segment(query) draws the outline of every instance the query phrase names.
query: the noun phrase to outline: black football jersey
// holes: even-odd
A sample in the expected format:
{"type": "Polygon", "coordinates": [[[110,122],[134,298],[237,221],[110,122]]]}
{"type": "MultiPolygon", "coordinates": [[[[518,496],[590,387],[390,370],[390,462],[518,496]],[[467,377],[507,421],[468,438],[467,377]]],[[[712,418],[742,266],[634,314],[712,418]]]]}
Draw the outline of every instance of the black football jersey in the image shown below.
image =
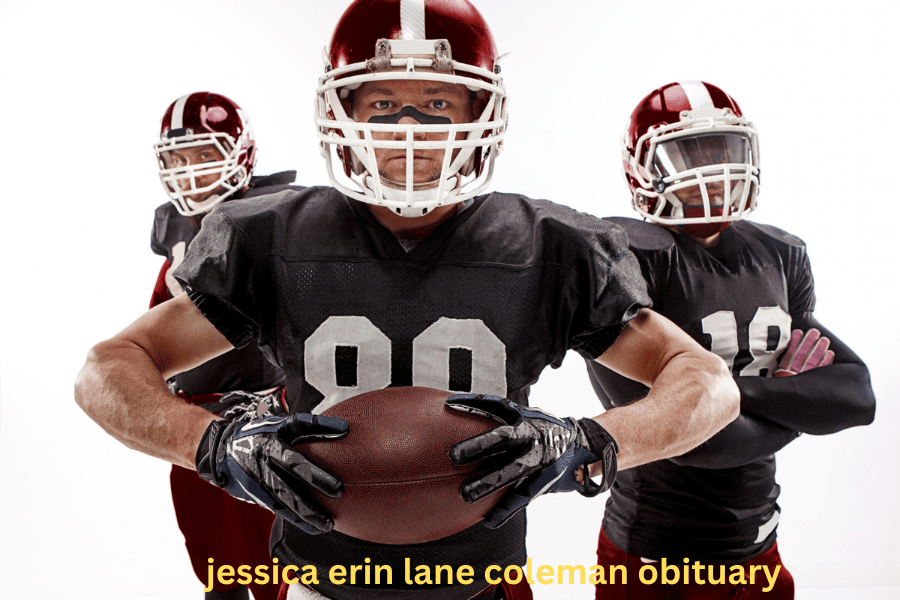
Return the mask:
{"type": "MultiPolygon", "coordinates": [[[[175,376],[175,386],[189,396],[240,390],[259,391],[284,384],[284,376],[282,370],[267,360],[256,346],[248,346],[231,351],[195,368],[175,376]]],[[[184,259],[187,249],[199,231],[186,218],[179,214],[172,202],[167,202],[156,209],[151,238],[151,247],[154,253],[167,258],[170,267],[165,276],[166,284],[172,297],[181,293],[182,288],[172,274],[184,259]]],[[[301,189],[290,185],[295,180],[296,172],[290,171],[251,179],[251,187],[243,194],[242,198],[251,198],[292,188],[301,189]]]]}
{"type": "MultiPolygon", "coordinates": [[[[736,222],[722,232],[717,246],[707,249],[658,225],[627,218],[609,218],[626,229],[631,247],[640,261],[655,309],[678,325],[700,344],[724,359],[737,378],[765,376],[775,370],[776,360],[788,344],[792,321],[812,312],[815,304],[814,286],[804,242],[777,228],[745,221],[736,222]]],[[[773,544],[780,511],[776,502],[780,489],[775,480],[774,454],[731,468],[707,468],[680,465],[667,459],[620,472],[607,504],[602,527],[613,543],[627,553],[648,558],[697,559],[742,562],[759,555],[773,544]]],[[[629,403],[646,395],[648,388],[622,377],[592,361],[587,366],[596,392],[607,409],[629,403]]]]}
{"type": "MultiPolygon", "coordinates": [[[[255,340],[267,355],[284,368],[287,379],[287,400],[292,411],[317,412],[360,393],[390,386],[423,386],[453,391],[495,394],[527,403],[527,391],[547,365],[558,366],[569,348],[591,359],[603,353],[627,323],[648,300],[639,267],[620,227],[553,203],[500,193],[479,197],[407,252],[395,236],[373,218],[364,204],[348,199],[332,188],[310,188],[301,193],[285,192],[262,203],[231,202],[209,216],[176,275],[200,310],[236,347],[255,340]]],[[[479,525],[442,540],[418,546],[388,546],[362,542],[336,532],[311,537],[279,520],[272,533],[273,555],[297,565],[312,564],[323,574],[334,564],[392,564],[394,574],[393,595],[404,598],[467,598],[478,586],[405,586],[402,575],[405,557],[422,564],[472,565],[478,584],[489,564],[522,564],[525,559],[523,514],[493,531],[479,525]]],[[[373,598],[373,586],[331,588],[325,580],[318,587],[327,595],[343,598],[373,598]]]]}

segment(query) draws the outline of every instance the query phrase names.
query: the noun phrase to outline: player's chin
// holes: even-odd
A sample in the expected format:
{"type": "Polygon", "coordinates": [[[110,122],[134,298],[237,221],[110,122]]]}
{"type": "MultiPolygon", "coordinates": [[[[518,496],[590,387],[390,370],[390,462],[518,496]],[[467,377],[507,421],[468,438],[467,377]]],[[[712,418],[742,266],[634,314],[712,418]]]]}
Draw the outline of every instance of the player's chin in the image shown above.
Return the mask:
{"type": "Polygon", "coordinates": [[[217,189],[199,193],[193,194],[186,196],[189,200],[196,204],[198,204],[208,199],[221,190],[217,189]]]}
{"type": "MultiPolygon", "coordinates": [[[[422,188],[437,187],[440,177],[440,170],[434,170],[432,161],[422,161],[423,165],[416,164],[413,171],[414,183],[417,188],[422,188]]],[[[406,183],[406,160],[391,161],[391,162],[402,163],[402,168],[393,168],[389,163],[388,168],[379,171],[384,184],[397,189],[405,189],[406,183]]]]}

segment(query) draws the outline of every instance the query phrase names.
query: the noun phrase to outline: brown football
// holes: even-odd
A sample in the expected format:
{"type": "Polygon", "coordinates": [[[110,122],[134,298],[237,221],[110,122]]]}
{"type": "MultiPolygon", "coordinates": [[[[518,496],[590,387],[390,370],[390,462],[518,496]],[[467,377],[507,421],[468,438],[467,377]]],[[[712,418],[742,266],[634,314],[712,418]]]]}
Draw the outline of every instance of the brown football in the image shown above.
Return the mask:
{"type": "Polygon", "coordinates": [[[459,495],[460,486],[479,472],[479,462],[460,467],[452,464],[448,456],[449,449],[458,442],[495,428],[498,424],[491,420],[455,411],[446,407],[444,401],[452,393],[423,387],[394,387],[361,394],[329,408],[322,414],[346,419],[350,425],[349,433],[339,440],[303,442],[295,446],[313,461],[339,478],[344,484],[344,493],[339,499],[331,499],[316,493],[317,500],[334,516],[336,530],[352,537],[381,544],[419,544],[455,534],[479,522],[506,491],[502,490],[469,505],[459,495]]]}

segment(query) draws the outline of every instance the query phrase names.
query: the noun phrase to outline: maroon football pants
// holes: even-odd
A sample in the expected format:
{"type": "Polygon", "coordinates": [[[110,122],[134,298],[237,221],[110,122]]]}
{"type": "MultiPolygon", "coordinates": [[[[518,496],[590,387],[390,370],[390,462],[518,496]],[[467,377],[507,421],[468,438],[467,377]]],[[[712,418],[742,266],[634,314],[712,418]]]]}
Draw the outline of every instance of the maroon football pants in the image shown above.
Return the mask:
{"type": "MultiPolygon", "coordinates": [[[[523,579],[517,584],[510,584],[504,581],[499,584],[504,593],[505,600],[533,600],[532,592],[528,583],[523,579]]],[[[278,595],[277,600],[287,600],[289,585],[284,583],[278,595]]],[[[491,586],[473,598],[475,600],[488,595],[496,586],[491,586]]],[[[341,600],[338,598],[328,599],[331,600],[341,600]]]]}
{"type": "MultiPolygon", "coordinates": [[[[274,518],[274,514],[254,504],[235,499],[224,491],[202,480],[196,472],[173,465],[170,478],[173,501],[178,524],[185,538],[185,543],[195,573],[206,588],[209,578],[209,559],[213,558],[215,567],[230,565],[236,569],[242,565],[249,565],[253,574],[257,565],[267,565],[270,572],[272,563],[269,551],[269,538],[274,518]]],[[[255,600],[276,600],[280,586],[275,584],[261,585],[251,581],[249,585],[255,600]]],[[[213,590],[224,591],[234,588],[238,583],[223,585],[214,578],[213,590]]]]}
{"type": "MultiPolygon", "coordinates": [[[[700,571],[704,584],[697,583],[695,571],[689,569],[690,584],[684,585],[683,562],[673,563],[681,574],[680,584],[663,584],[661,575],[656,577],[656,582],[651,584],[642,583],[639,576],[641,568],[649,564],[655,567],[658,575],[661,568],[660,562],[646,563],[640,557],[628,554],[618,549],[601,530],[599,538],[597,564],[603,566],[608,584],[599,584],[596,589],[595,600],[794,600],[794,582],[792,576],[783,565],[776,544],[763,554],[742,564],[745,580],[750,582],[750,574],[753,566],[766,567],[771,575],[777,566],[781,567],[774,585],[765,593],[770,585],[763,570],[755,569],[755,584],[731,584],[729,577],[732,573],[730,564],[724,567],[725,583],[720,585],[711,584],[707,580],[711,566],[715,580],[722,580],[720,565],[703,565],[700,571]],[[627,584],[616,583],[610,584],[611,566],[624,565],[627,571],[627,584]]],[[[646,572],[645,579],[650,579],[650,573],[646,572]]]]}

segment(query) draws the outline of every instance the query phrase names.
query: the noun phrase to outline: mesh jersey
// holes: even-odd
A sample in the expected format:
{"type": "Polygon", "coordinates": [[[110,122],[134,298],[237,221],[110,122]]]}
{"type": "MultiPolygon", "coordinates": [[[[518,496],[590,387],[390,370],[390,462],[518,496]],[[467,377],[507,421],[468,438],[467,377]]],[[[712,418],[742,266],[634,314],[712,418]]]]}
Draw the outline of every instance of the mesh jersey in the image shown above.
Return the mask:
{"type": "MultiPolygon", "coordinates": [[[[627,218],[610,218],[628,231],[630,245],[641,263],[655,310],[672,320],[701,345],[722,357],[731,367],[735,377],[764,376],[775,367],[777,357],[787,346],[792,320],[814,310],[814,286],[804,242],[776,228],[744,221],[736,222],[721,233],[719,244],[708,250],[686,238],[655,225],[627,218]]],[[[779,509],[776,502],[780,489],[775,480],[775,460],[772,455],[732,468],[706,468],[679,465],[667,459],[621,472],[610,494],[603,523],[605,533],[618,547],[628,553],[649,558],[671,557],[742,562],[760,554],[773,544],[779,509]]],[[[607,409],[643,397],[648,389],[591,361],[587,366],[596,392],[607,409]]]]}
{"type": "MultiPolygon", "coordinates": [[[[389,386],[424,386],[447,390],[497,394],[527,403],[527,391],[547,365],[558,366],[569,348],[591,359],[603,353],[627,323],[648,300],[640,270],[620,227],[552,203],[502,193],[483,196],[441,225],[410,252],[360,204],[329,188],[310,188],[301,193],[284,192],[264,203],[230,202],[210,215],[177,274],[200,311],[236,346],[255,339],[266,354],[283,367],[287,378],[287,401],[292,411],[317,412],[359,393],[389,386]]],[[[501,528],[491,531],[480,524],[444,540],[416,546],[384,546],[361,542],[335,532],[312,537],[282,522],[273,529],[273,555],[297,565],[313,564],[321,574],[333,564],[362,564],[364,559],[393,566],[395,595],[405,598],[467,598],[477,586],[403,588],[403,559],[408,557],[422,564],[472,565],[478,583],[489,564],[523,564],[525,519],[520,515],[501,528]]],[[[327,595],[344,598],[368,598],[373,586],[333,588],[324,581],[318,586],[327,595]]]]}
{"type": "MultiPolygon", "coordinates": [[[[190,396],[239,390],[258,391],[284,384],[284,372],[267,360],[255,345],[233,350],[191,370],[175,375],[176,387],[190,396]]],[[[156,209],[151,238],[151,248],[154,253],[166,257],[170,267],[164,275],[169,297],[181,293],[181,287],[171,274],[180,265],[190,244],[199,231],[184,217],[179,214],[171,202],[167,202],[156,209]]],[[[242,195],[244,199],[277,192],[291,187],[296,175],[293,170],[268,176],[251,178],[251,188],[242,195]]]]}

